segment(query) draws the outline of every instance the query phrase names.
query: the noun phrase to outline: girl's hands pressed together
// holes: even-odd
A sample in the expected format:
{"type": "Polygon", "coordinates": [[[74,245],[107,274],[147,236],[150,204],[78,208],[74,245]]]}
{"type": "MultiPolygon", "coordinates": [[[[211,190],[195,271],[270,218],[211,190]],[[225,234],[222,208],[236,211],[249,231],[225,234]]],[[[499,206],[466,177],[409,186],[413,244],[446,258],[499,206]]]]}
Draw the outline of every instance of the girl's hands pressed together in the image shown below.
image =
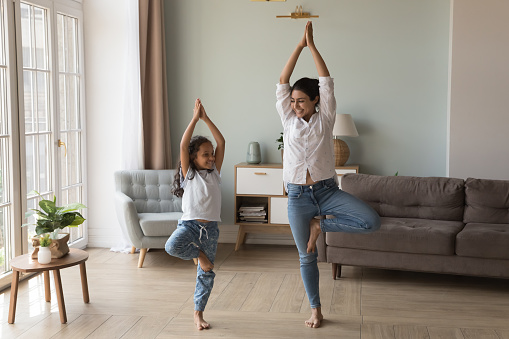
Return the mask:
{"type": "Polygon", "coordinates": [[[202,105],[200,100],[198,97],[195,102],[194,108],[193,111],[193,119],[194,121],[198,121],[200,118],[202,105]]]}
{"type": "Polygon", "coordinates": [[[200,106],[200,118],[204,121],[208,119],[208,117],[204,107],[203,104],[200,104],[201,108],[200,106]]]}

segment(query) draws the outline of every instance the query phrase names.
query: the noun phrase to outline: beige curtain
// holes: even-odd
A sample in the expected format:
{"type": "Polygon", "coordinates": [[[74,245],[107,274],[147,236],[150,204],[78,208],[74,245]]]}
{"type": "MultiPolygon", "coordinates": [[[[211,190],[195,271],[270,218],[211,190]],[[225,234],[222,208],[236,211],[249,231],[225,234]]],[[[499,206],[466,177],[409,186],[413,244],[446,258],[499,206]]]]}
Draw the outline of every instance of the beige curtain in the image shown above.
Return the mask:
{"type": "Polygon", "coordinates": [[[139,0],[140,61],[143,132],[144,150],[144,163],[145,169],[172,169],[169,117],[167,95],[166,68],[165,38],[164,29],[164,13],[163,0],[139,0]]]}

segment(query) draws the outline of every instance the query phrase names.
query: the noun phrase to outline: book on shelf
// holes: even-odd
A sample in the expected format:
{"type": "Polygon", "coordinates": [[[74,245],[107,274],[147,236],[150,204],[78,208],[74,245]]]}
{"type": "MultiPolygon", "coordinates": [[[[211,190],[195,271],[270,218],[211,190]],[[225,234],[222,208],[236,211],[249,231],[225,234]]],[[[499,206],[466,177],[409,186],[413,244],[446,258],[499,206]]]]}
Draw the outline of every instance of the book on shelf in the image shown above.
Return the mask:
{"type": "Polygon", "coordinates": [[[254,203],[249,204],[243,204],[240,206],[238,211],[239,219],[244,222],[267,223],[267,204],[261,203],[258,204],[254,203]]]}

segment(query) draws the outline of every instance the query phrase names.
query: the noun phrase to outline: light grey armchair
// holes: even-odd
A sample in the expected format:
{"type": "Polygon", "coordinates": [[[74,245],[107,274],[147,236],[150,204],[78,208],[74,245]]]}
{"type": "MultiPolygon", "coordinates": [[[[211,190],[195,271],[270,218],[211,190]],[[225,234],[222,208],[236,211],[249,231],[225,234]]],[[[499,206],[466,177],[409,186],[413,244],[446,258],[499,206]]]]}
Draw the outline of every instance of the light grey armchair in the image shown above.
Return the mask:
{"type": "Polygon", "coordinates": [[[182,214],[181,199],[173,195],[171,191],[175,170],[122,170],[114,173],[115,179],[115,206],[118,219],[121,226],[126,230],[133,247],[132,254],[137,247],[141,250],[137,267],[142,268],[145,256],[149,248],[164,248],[166,241],[175,229],[182,214]]]}

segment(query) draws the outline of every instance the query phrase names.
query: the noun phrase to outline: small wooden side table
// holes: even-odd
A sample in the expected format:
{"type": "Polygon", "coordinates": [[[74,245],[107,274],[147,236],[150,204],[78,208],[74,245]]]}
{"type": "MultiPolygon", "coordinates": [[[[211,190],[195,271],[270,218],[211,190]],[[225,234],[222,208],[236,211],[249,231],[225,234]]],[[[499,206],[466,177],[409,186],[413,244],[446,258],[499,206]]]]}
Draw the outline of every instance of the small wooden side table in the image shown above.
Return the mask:
{"type": "Polygon", "coordinates": [[[55,284],[59,310],[61,323],[66,324],[67,320],[60,271],[62,269],[80,264],[80,269],[83,297],[84,303],[89,303],[89,297],[85,263],[89,256],[87,252],[79,249],[71,248],[68,254],[61,258],[57,259],[52,259],[49,264],[39,264],[37,259],[32,259],[30,254],[21,255],[12,259],[11,264],[12,269],[13,269],[8,323],[13,324],[15,320],[19,275],[20,272],[43,272],[45,289],[45,299],[48,303],[51,299],[49,276],[49,271],[53,270],[55,284]]]}

